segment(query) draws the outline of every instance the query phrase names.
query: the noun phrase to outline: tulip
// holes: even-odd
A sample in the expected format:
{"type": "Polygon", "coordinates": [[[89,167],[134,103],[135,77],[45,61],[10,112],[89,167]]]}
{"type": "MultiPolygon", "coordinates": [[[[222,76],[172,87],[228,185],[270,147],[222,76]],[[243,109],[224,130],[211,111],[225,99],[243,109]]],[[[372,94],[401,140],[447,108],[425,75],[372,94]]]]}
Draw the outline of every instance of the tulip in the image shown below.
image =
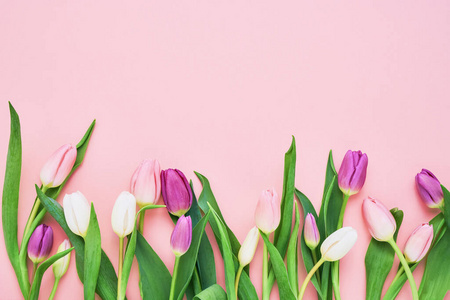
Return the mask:
{"type": "Polygon", "coordinates": [[[259,231],[257,227],[255,225],[248,233],[240,249],[238,254],[238,258],[240,265],[244,267],[249,264],[252,260],[254,256],[258,244],[259,238],[259,231]]]}
{"type": "Polygon", "coordinates": [[[415,179],[417,188],[420,196],[427,206],[431,208],[438,208],[442,207],[444,198],[443,192],[439,181],[432,172],[426,169],[422,169],[422,171],[416,175],[415,179]]]}
{"type": "Polygon", "coordinates": [[[323,258],[327,261],[335,261],[339,260],[343,257],[348,253],[355,243],[357,239],[357,231],[350,227],[344,227],[334,232],[324,240],[320,248],[321,253],[323,258]]]}
{"type": "Polygon", "coordinates": [[[139,166],[134,173],[132,177],[130,187],[131,193],[135,196],[138,206],[141,207],[152,204],[156,204],[159,199],[161,191],[161,174],[159,162],[155,160],[144,160],[139,166]]]}
{"type": "Polygon", "coordinates": [[[300,290],[298,299],[302,300],[308,283],[314,274],[322,264],[326,261],[330,261],[330,262],[339,260],[345,256],[348,253],[355,243],[357,239],[357,231],[350,227],[344,227],[334,232],[325,239],[321,245],[320,249],[322,256],[320,260],[313,267],[308,274],[302,285],[300,290]]]}
{"type": "Polygon", "coordinates": [[[405,245],[404,251],[404,255],[407,262],[411,263],[415,263],[420,261],[427,253],[431,245],[433,238],[433,226],[427,223],[423,223],[416,228],[412,233],[408,239],[405,245]]]}
{"type": "Polygon", "coordinates": [[[52,155],[47,161],[41,170],[40,177],[42,183],[44,187],[49,188],[57,187],[62,184],[71,171],[74,165],[77,155],[77,151],[76,147],[69,144],[65,144],[57,150],[52,155]]]}
{"type": "Polygon", "coordinates": [[[45,260],[49,255],[53,245],[53,232],[51,227],[44,224],[40,224],[42,225],[37,226],[30,238],[28,244],[28,255],[31,261],[35,264],[37,264],[45,260]]]}
{"type": "Polygon", "coordinates": [[[274,189],[270,190],[266,190],[262,192],[257,205],[255,213],[255,221],[256,225],[260,230],[266,234],[270,234],[271,232],[275,231],[278,226],[280,222],[280,201],[278,195],[274,189]]]}
{"type": "Polygon", "coordinates": [[[191,244],[192,236],[192,222],[190,216],[186,217],[184,215],[179,218],[173,231],[171,236],[170,243],[171,248],[174,254],[178,257],[182,256],[183,254],[187,252],[191,244]]]}
{"type": "Polygon", "coordinates": [[[136,212],[136,199],[131,193],[124,191],[119,196],[116,201],[112,211],[112,218],[111,216],[112,227],[114,231],[119,237],[119,238],[123,238],[128,235],[133,231],[134,227],[135,218],[136,212]]]}
{"type": "MultiPolygon", "coordinates": [[[[59,259],[52,265],[53,271],[55,278],[61,278],[67,271],[69,266],[70,258],[70,253],[59,259]]],[[[60,245],[58,248],[57,253],[59,253],[71,248],[71,245],[68,239],[65,239],[60,245]]]]}
{"type": "Polygon", "coordinates": [[[81,192],[77,191],[77,192],[70,194],[66,194],[63,199],[64,213],[67,224],[70,229],[73,233],[78,235],[84,237],[86,236],[90,218],[90,205],[85,197],[81,192]]]}
{"type": "Polygon", "coordinates": [[[174,169],[169,169],[161,171],[161,190],[164,202],[168,210],[171,214],[179,217],[186,213],[190,208],[192,204],[192,192],[189,184],[184,174],[180,170],[174,169]]]}
{"type": "Polygon", "coordinates": [[[338,173],[338,185],[341,190],[345,195],[350,196],[355,194],[359,192],[364,184],[366,178],[366,174],[368,162],[368,157],[360,151],[354,151],[348,150],[345,155],[338,173]]]}
{"type": "Polygon", "coordinates": [[[388,241],[392,239],[396,230],[397,225],[395,220],[393,216],[389,210],[379,201],[368,196],[363,202],[362,209],[363,216],[365,220],[369,230],[373,238],[379,241],[388,241]]]}
{"type": "Polygon", "coordinates": [[[314,250],[318,245],[320,241],[320,233],[319,233],[315,218],[314,217],[311,213],[308,213],[305,219],[304,230],[304,237],[306,245],[312,250],[314,250]]]}

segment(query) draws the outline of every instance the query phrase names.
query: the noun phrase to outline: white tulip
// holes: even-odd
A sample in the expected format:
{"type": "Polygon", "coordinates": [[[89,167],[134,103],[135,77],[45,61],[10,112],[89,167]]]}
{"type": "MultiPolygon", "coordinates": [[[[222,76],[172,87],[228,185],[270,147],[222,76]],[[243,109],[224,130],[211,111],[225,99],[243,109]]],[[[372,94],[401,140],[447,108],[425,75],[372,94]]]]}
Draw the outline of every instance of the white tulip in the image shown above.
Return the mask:
{"type": "Polygon", "coordinates": [[[248,233],[239,251],[238,256],[239,262],[241,266],[245,266],[249,264],[252,260],[254,256],[258,244],[259,238],[259,231],[257,227],[255,225],[248,233]]]}
{"type": "MultiPolygon", "coordinates": [[[[68,254],[63,257],[59,259],[52,265],[53,271],[55,278],[60,278],[65,274],[68,269],[70,260],[70,251],[68,254]]],[[[58,248],[57,253],[63,252],[71,247],[71,245],[68,239],[67,239],[62,242],[58,248]]]]}
{"type": "Polygon", "coordinates": [[[357,239],[357,231],[350,227],[343,227],[333,233],[325,239],[320,248],[322,256],[326,261],[335,261],[339,260],[343,257],[348,253],[355,243],[357,239]]]}
{"type": "Polygon", "coordinates": [[[121,238],[123,238],[132,232],[134,228],[135,219],[136,211],[136,199],[131,193],[124,191],[118,197],[113,208],[111,220],[112,222],[112,227],[115,233],[121,238]]]}
{"type": "Polygon", "coordinates": [[[88,229],[90,217],[90,211],[91,207],[84,195],[78,191],[71,194],[66,194],[63,200],[64,212],[65,218],[68,225],[71,231],[76,234],[80,236],[85,237],[88,229]]]}

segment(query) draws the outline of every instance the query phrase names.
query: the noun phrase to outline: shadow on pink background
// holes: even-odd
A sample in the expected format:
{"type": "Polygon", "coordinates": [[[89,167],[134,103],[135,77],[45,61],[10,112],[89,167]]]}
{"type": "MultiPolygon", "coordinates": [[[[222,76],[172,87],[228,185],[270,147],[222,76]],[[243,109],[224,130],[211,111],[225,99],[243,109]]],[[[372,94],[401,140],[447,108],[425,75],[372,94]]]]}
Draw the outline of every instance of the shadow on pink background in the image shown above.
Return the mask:
{"type": "MultiPolygon", "coordinates": [[[[414,175],[424,167],[432,170],[444,185],[450,185],[449,133],[450,93],[450,3],[446,1],[373,3],[328,1],[319,3],[252,1],[136,2],[132,4],[116,1],[43,1],[23,3],[2,1],[0,24],[0,180],[3,181],[9,131],[8,101],[12,101],[22,120],[23,156],[19,229],[21,234],[35,196],[34,184],[39,182],[40,168],[52,152],[64,143],[77,143],[92,120],[98,120],[84,163],[62,192],[81,191],[95,204],[102,234],[102,246],[117,268],[118,239],[112,230],[110,219],[113,203],[120,192],[128,189],[132,172],[144,158],[157,158],[163,168],[177,167],[193,179],[197,196],[202,188],[192,171],[198,171],[208,177],[226,220],[241,242],[253,224],[253,212],[261,190],[274,186],[281,195],[284,155],[294,134],[297,140],[297,161],[296,184],[312,201],[317,209],[320,205],[328,150],[333,149],[338,168],[346,149],[361,150],[369,155],[368,179],[361,193],[350,200],[344,223],[357,229],[359,236],[356,246],[341,262],[341,288],[343,299],[363,299],[365,294],[364,257],[370,238],[361,216],[361,200],[368,195],[381,199],[388,207],[400,207],[406,214],[398,239],[401,247],[417,224],[430,220],[437,212],[420,203],[414,184],[414,175]]],[[[169,239],[173,226],[166,212],[160,210],[147,213],[145,236],[171,271],[174,259],[169,246],[169,239]]],[[[3,299],[20,299],[20,291],[2,241],[0,251],[1,276],[3,299]]],[[[68,274],[61,280],[56,299],[69,294],[72,299],[82,299],[83,291],[72,259],[68,274]]],[[[251,269],[251,277],[260,295],[262,247],[261,243],[251,269]]],[[[137,268],[134,264],[127,294],[130,299],[139,299],[137,268]]],[[[53,283],[53,273],[49,270],[44,277],[40,299],[47,299],[53,283]]],[[[53,253],[64,238],[63,230],[47,215],[45,222],[52,225],[56,233],[53,253]]],[[[223,285],[223,262],[216,254],[219,282],[223,285]]],[[[397,299],[411,299],[407,284],[397,299]]],[[[309,285],[305,299],[316,298],[313,287],[309,285]]],[[[423,270],[422,264],[414,274],[418,284],[423,270]]],[[[300,279],[305,277],[304,266],[300,263],[300,279]]],[[[279,298],[274,288],[273,299],[279,298]]]]}

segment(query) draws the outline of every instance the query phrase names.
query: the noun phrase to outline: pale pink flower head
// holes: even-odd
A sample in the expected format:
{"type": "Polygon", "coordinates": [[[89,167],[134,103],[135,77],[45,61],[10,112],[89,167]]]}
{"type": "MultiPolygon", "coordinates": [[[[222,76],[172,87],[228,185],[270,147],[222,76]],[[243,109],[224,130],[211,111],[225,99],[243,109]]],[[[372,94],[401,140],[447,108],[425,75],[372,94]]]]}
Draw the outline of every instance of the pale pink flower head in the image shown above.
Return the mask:
{"type": "Polygon", "coordinates": [[[71,171],[75,163],[77,155],[77,151],[76,147],[70,144],[65,144],[55,151],[50,158],[46,162],[41,170],[40,174],[40,178],[43,185],[48,188],[56,187],[62,184],[71,171]]]}
{"type": "Polygon", "coordinates": [[[130,189],[131,193],[135,196],[137,205],[141,207],[152,204],[156,204],[160,198],[161,190],[161,174],[160,165],[158,161],[156,160],[145,159],[139,166],[134,173],[132,177],[130,185],[130,189]]]}
{"type": "Polygon", "coordinates": [[[362,212],[367,226],[373,238],[379,241],[387,241],[393,238],[394,234],[396,230],[396,222],[393,216],[389,210],[379,201],[373,198],[369,197],[363,201],[362,208],[362,212]]]}
{"type": "Polygon", "coordinates": [[[410,263],[415,263],[420,261],[427,253],[431,245],[433,238],[433,226],[427,223],[423,223],[416,228],[412,233],[406,242],[404,251],[405,259],[410,263]]]}
{"type": "Polygon", "coordinates": [[[269,234],[277,229],[280,222],[280,200],[278,195],[273,187],[271,190],[266,190],[262,192],[257,205],[255,213],[255,222],[257,227],[264,233],[269,234]]]}

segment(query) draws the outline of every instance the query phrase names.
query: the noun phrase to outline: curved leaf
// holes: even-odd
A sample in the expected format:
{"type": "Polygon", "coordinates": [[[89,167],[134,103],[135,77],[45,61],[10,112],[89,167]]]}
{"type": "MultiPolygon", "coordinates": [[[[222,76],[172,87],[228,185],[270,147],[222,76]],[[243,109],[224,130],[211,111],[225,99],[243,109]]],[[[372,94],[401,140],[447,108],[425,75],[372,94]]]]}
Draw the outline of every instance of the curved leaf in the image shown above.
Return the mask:
{"type": "MultiPolygon", "coordinates": [[[[377,300],[381,299],[382,292],[385,281],[393,265],[395,253],[391,246],[387,243],[378,241],[372,238],[365,256],[366,280],[366,300],[377,300]]],[[[394,236],[394,240],[396,240],[403,218],[403,211],[393,208],[391,212],[395,219],[397,226],[394,236]]]]}
{"type": "Polygon", "coordinates": [[[299,292],[298,279],[298,239],[299,225],[300,221],[298,204],[294,201],[295,213],[295,222],[289,242],[287,252],[286,263],[290,285],[291,286],[295,297],[297,297],[299,292]]]}
{"type": "MultiPolygon", "coordinates": [[[[36,192],[42,203],[46,209],[59,224],[69,239],[71,243],[75,248],[77,272],[81,282],[84,282],[84,253],[85,247],[83,238],[76,235],[70,230],[65,220],[63,209],[59,203],[45,195],[36,184],[36,192]]],[[[96,290],[98,295],[103,299],[117,299],[117,276],[111,262],[102,249],[100,267],[96,290]]]]}
{"type": "Polygon", "coordinates": [[[217,284],[214,284],[209,287],[201,292],[194,297],[194,300],[227,300],[227,295],[221,286],[217,284]]]}
{"type": "Polygon", "coordinates": [[[70,253],[74,248],[74,247],[68,249],[58,253],[52,256],[45,261],[40,264],[36,271],[31,289],[30,294],[29,300],[37,300],[39,296],[40,287],[43,276],[46,270],[55,262],[59,259],[70,253]]]}

